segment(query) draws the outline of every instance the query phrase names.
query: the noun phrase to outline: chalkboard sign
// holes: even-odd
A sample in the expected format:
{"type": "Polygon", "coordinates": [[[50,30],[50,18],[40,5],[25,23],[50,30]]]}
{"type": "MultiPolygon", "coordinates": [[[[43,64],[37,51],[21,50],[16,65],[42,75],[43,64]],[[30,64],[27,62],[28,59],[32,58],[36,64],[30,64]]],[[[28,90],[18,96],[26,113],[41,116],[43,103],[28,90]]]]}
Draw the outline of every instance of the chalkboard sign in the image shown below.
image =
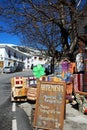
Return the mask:
{"type": "Polygon", "coordinates": [[[36,104],[34,119],[34,123],[33,126],[37,128],[40,128],[50,130],[63,130],[64,117],[65,109],[65,98],[66,90],[66,86],[65,82],[46,82],[38,81],[37,83],[38,89],[37,87],[38,91],[38,94],[36,104]]]}

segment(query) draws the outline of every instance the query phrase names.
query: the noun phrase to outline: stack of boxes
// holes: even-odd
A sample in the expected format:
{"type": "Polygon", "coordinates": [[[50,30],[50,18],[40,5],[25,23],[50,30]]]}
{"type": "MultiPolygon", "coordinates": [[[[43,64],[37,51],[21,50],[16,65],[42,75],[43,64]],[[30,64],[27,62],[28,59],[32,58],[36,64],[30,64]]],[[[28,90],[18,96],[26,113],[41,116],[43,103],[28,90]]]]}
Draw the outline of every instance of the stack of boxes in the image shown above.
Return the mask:
{"type": "Polygon", "coordinates": [[[37,84],[36,77],[32,76],[30,77],[25,78],[27,79],[28,87],[27,96],[27,100],[30,100],[35,101],[37,98],[37,84]]]}
{"type": "Polygon", "coordinates": [[[11,77],[11,82],[12,92],[13,98],[26,97],[27,95],[28,86],[27,85],[26,78],[22,77],[13,77],[12,79],[11,77]]]}

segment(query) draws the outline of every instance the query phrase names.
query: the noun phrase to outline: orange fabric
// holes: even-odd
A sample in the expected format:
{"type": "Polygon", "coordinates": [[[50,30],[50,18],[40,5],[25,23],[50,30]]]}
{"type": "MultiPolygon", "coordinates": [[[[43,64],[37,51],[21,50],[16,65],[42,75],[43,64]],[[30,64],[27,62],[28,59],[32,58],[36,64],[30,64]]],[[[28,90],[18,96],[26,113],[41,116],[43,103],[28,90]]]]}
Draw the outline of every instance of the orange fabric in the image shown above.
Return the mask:
{"type": "Polygon", "coordinates": [[[71,72],[73,74],[75,72],[76,64],[75,62],[71,62],[69,65],[69,72],[71,72]]]}
{"type": "Polygon", "coordinates": [[[66,93],[68,94],[72,94],[73,88],[73,83],[69,83],[71,84],[66,84],[66,93]]]}
{"type": "Polygon", "coordinates": [[[63,70],[62,72],[62,78],[64,78],[64,74],[65,74],[63,70]]]}

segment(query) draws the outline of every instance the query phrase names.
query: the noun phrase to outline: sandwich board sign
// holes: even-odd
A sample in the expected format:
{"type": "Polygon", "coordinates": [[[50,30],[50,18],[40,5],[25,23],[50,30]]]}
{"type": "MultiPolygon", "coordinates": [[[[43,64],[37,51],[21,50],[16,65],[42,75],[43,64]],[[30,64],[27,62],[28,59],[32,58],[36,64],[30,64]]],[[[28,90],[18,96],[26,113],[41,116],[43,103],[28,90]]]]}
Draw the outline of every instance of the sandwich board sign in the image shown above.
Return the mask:
{"type": "Polygon", "coordinates": [[[37,128],[40,128],[46,130],[63,130],[64,117],[65,111],[65,100],[66,90],[66,86],[65,82],[48,82],[38,81],[37,84],[37,93],[38,93],[36,102],[36,106],[35,110],[33,126],[37,128]]]}

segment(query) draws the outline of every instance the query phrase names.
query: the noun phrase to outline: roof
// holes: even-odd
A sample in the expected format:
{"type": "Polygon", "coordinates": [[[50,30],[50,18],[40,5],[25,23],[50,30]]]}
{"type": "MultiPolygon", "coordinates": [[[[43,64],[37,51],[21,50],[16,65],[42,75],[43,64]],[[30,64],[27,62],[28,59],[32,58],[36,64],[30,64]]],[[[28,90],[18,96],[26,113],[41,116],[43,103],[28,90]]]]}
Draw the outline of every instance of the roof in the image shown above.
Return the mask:
{"type": "Polygon", "coordinates": [[[24,55],[28,56],[30,54],[26,53],[25,53],[21,51],[16,48],[12,47],[16,45],[4,44],[0,44],[0,48],[6,48],[6,47],[18,52],[24,55]]]}

